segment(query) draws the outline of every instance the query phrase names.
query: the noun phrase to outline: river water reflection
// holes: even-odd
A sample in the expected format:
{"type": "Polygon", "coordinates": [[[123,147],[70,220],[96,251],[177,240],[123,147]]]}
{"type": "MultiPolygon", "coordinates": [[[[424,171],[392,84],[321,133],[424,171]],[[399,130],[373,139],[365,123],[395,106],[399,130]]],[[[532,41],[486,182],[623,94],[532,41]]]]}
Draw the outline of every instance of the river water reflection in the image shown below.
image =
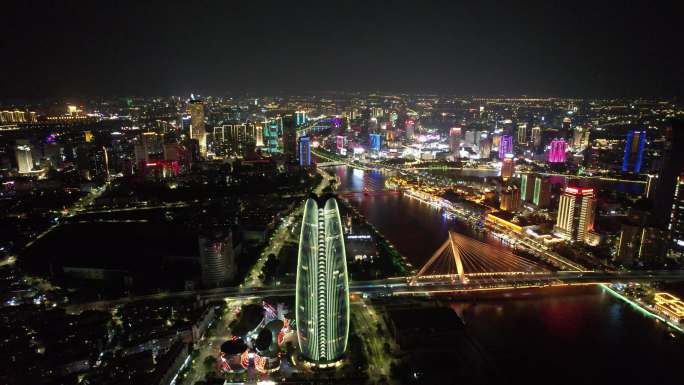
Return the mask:
{"type": "MultiPolygon", "coordinates": [[[[660,322],[644,315],[599,287],[541,289],[513,292],[498,297],[454,302],[452,306],[465,320],[468,332],[481,347],[483,358],[489,361],[503,383],[561,383],[590,384],[609,383],[632,384],[682,384],[679,366],[684,356],[684,343],[681,335],[675,334],[660,322]]],[[[469,231],[464,225],[448,221],[439,212],[428,205],[402,195],[354,193],[349,199],[386,238],[418,268],[446,239],[448,229],[455,226],[460,231],[469,231]]],[[[365,172],[341,166],[332,171],[340,178],[339,191],[381,190],[386,176],[378,171],[365,172]]]]}

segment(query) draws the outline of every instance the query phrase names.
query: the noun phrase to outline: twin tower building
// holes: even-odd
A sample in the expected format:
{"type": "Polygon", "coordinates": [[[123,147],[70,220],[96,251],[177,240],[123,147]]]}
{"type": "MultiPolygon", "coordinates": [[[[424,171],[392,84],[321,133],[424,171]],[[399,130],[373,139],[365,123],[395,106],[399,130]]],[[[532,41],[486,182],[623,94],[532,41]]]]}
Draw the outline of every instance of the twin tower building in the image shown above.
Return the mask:
{"type": "Polygon", "coordinates": [[[338,206],[335,198],[329,198],[321,208],[315,199],[308,199],[305,204],[299,244],[296,284],[296,320],[300,352],[303,357],[312,364],[321,367],[330,366],[341,359],[347,347],[350,315],[349,298],[349,288],[344,237],[338,206]]]}

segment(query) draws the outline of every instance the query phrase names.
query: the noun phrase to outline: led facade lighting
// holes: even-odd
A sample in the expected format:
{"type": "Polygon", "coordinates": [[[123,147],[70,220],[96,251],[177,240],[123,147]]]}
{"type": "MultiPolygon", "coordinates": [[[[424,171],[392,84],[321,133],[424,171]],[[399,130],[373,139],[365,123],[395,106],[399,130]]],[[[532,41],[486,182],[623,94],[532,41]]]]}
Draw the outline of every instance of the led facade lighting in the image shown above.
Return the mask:
{"type": "Polygon", "coordinates": [[[324,365],[340,359],[346,350],[349,330],[349,288],[346,261],[346,256],[342,228],[338,207],[335,199],[329,198],[321,210],[315,200],[309,198],[305,204],[299,245],[296,286],[296,320],[300,352],[307,359],[318,365],[324,365]]]}

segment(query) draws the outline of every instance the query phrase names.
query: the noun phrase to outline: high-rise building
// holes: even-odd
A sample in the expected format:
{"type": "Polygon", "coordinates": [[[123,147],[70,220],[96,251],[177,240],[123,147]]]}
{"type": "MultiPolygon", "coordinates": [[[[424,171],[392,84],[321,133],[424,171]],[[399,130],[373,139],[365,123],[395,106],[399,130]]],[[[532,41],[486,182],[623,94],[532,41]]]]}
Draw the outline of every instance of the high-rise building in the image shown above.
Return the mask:
{"type": "Polygon", "coordinates": [[[308,167],[312,165],[311,158],[311,148],[310,139],[307,135],[299,138],[299,162],[300,166],[304,167],[308,167]]]}
{"type": "Polygon", "coordinates": [[[570,187],[566,187],[560,198],[557,219],[555,228],[555,232],[564,239],[575,241],[585,241],[586,236],[593,230],[596,202],[593,188],[570,187]]]}
{"type": "Polygon", "coordinates": [[[324,366],[340,359],[347,348],[350,315],[349,300],[349,287],[346,262],[346,256],[342,225],[336,200],[331,198],[326,201],[324,208],[320,208],[315,200],[309,198],[305,204],[299,244],[296,284],[296,324],[300,351],[305,359],[317,365],[324,366]]]}
{"type": "Polygon", "coordinates": [[[530,202],[533,196],[535,184],[535,178],[533,174],[522,174],[520,178],[520,200],[526,202],[530,202]]]}
{"type": "Polygon", "coordinates": [[[665,147],[662,158],[662,165],[658,173],[658,178],[654,193],[649,195],[653,205],[653,216],[656,225],[664,229],[670,224],[670,219],[675,193],[675,188],[677,184],[679,176],[684,175],[684,146],[684,121],[680,120],[675,120],[666,130],[666,136],[665,147]]]}
{"type": "Polygon", "coordinates": [[[500,209],[507,211],[516,211],[520,206],[520,190],[516,188],[511,186],[507,186],[501,193],[500,198],[500,209]]]}
{"type": "Polygon", "coordinates": [[[646,140],[646,131],[629,131],[627,135],[624,152],[622,167],[622,171],[626,172],[630,171],[636,173],[640,173],[646,140]]]}
{"type": "Polygon", "coordinates": [[[290,160],[295,160],[297,157],[297,134],[295,122],[293,115],[286,115],[282,117],[283,132],[282,136],[283,148],[283,155],[290,160]]]}
{"type": "Polygon", "coordinates": [[[508,155],[508,156],[503,159],[501,170],[501,177],[505,179],[512,177],[514,173],[515,166],[515,162],[511,154],[508,155]]]}
{"type": "Polygon", "coordinates": [[[523,145],[527,144],[527,125],[526,123],[522,123],[517,125],[517,143],[523,145]]]}
{"type": "Polygon", "coordinates": [[[540,208],[545,208],[549,207],[551,198],[551,184],[548,179],[541,176],[536,176],[534,180],[534,189],[532,197],[532,203],[540,208]]]}
{"type": "Polygon", "coordinates": [[[381,135],[379,134],[371,134],[369,135],[370,139],[370,149],[375,151],[379,151],[381,147],[381,135]]]}
{"type": "Polygon", "coordinates": [[[207,145],[205,125],[204,119],[205,119],[204,103],[199,100],[191,100],[188,107],[188,111],[191,117],[190,138],[198,140],[200,155],[202,158],[206,157],[207,149],[207,145]]]}
{"type": "Polygon", "coordinates": [[[537,126],[536,126],[531,129],[531,140],[532,144],[535,149],[538,149],[541,145],[542,136],[541,127],[537,126]]]}
{"type": "Polygon", "coordinates": [[[548,154],[548,163],[565,163],[566,159],[566,141],[563,139],[553,139],[550,144],[550,148],[548,154]]]}
{"type": "Polygon", "coordinates": [[[482,159],[487,159],[491,156],[492,142],[491,138],[485,138],[481,139],[478,146],[479,152],[479,157],[482,159]]]}
{"type": "Polygon", "coordinates": [[[227,284],[234,278],[236,271],[235,255],[233,245],[232,232],[229,230],[212,231],[199,237],[200,266],[203,285],[208,288],[218,287],[227,284]]]}
{"type": "Polygon", "coordinates": [[[19,173],[28,173],[32,171],[34,166],[30,145],[26,144],[18,144],[15,148],[16,157],[17,165],[19,173]]]}
{"type": "Polygon", "coordinates": [[[672,251],[675,256],[684,257],[684,175],[680,175],[677,179],[675,189],[674,196],[668,229],[672,238],[672,251]]]}
{"type": "Polygon", "coordinates": [[[513,155],[513,139],[511,135],[502,135],[501,138],[499,148],[499,159],[503,159],[508,155],[513,155]]]}
{"type": "Polygon", "coordinates": [[[307,114],[305,111],[295,111],[295,124],[297,127],[303,125],[308,121],[307,114]]]}

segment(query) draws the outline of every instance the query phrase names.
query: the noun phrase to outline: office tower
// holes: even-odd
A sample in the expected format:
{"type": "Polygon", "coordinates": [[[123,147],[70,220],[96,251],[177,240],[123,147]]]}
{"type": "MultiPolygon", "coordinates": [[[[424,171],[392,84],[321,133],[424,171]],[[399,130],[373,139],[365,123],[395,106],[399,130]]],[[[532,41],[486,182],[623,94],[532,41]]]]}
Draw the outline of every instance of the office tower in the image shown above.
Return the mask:
{"type": "Polygon", "coordinates": [[[479,150],[479,157],[482,159],[487,159],[491,156],[492,142],[491,138],[485,138],[481,139],[478,146],[479,150]]]}
{"type": "Polygon", "coordinates": [[[565,239],[575,241],[584,241],[587,236],[593,229],[596,201],[593,188],[566,187],[560,198],[555,231],[559,236],[565,239]]]}
{"type": "Polygon", "coordinates": [[[337,152],[344,155],[343,153],[345,148],[345,137],[340,135],[339,135],[337,136],[336,137],[336,146],[337,152]]]}
{"type": "Polygon", "coordinates": [[[283,153],[287,159],[291,160],[295,160],[297,156],[297,134],[294,117],[291,115],[286,115],[282,117],[282,131],[283,153]]]}
{"type": "Polygon", "coordinates": [[[296,322],[300,352],[308,360],[320,366],[324,366],[341,358],[346,349],[349,329],[349,289],[343,233],[339,212],[335,199],[331,198],[326,201],[324,208],[320,208],[315,200],[309,198],[305,204],[299,244],[296,284],[296,322]]]}
{"type": "Polygon", "coordinates": [[[569,117],[565,117],[562,122],[561,126],[560,135],[561,138],[567,138],[569,135],[571,131],[571,125],[572,121],[569,117]]]}
{"type": "Polygon", "coordinates": [[[520,197],[521,201],[527,202],[531,202],[533,196],[535,185],[535,176],[531,174],[522,174],[520,178],[521,178],[520,183],[520,197]]]}
{"type": "Polygon", "coordinates": [[[415,135],[415,121],[410,119],[409,119],[405,121],[406,131],[406,139],[411,140],[413,140],[415,135]]]}
{"type": "Polygon", "coordinates": [[[541,145],[542,136],[541,127],[537,126],[536,126],[531,129],[531,140],[532,144],[535,149],[538,149],[541,145]]]}
{"type": "Polygon", "coordinates": [[[200,257],[200,266],[203,285],[207,288],[219,287],[228,284],[234,278],[236,271],[236,267],[232,236],[231,230],[217,230],[215,231],[209,231],[201,235],[198,240],[200,257]]]}
{"type": "Polygon", "coordinates": [[[304,111],[295,111],[295,125],[298,127],[302,125],[306,124],[307,120],[307,113],[304,111]]]}
{"type": "Polygon", "coordinates": [[[475,139],[477,132],[475,131],[469,130],[465,132],[465,143],[468,145],[474,145],[476,139],[475,139]]]}
{"type": "Polygon", "coordinates": [[[453,154],[457,153],[460,149],[460,144],[462,132],[462,128],[460,126],[456,126],[451,128],[450,127],[448,141],[450,152],[453,154]]]}
{"type": "Polygon", "coordinates": [[[19,173],[28,173],[32,171],[34,166],[30,144],[18,143],[16,147],[15,146],[16,159],[19,173]]]}
{"type": "Polygon", "coordinates": [[[677,177],[674,194],[674,196],[668,229],[672,238],[672,251],[673,255],[680,257],[684,256],[684,174],[677,177]]]}
{"type": "Polygon", "coordinates": [[[501,135],[499,134],[494,134],[492,137],[492,150],[497,151],[499,151],[501,142],[501,135]]]}
{"type": "Polygon", "coordinates": [[[514,159],[513,159],[511,154],[510,154],[505,158],[503,159],[501,171],[501,177],[505,179],[512,177],[514,173],[515,163],[514,159]]]}
{"type": "Polygon", "coordinates": [[[518,124],[517,129],[517,143],[523,145],[527,144],[527,124],[522,123],[524,124],[518,124]]]}
{"type": "Polygon", "coordinates": [[[507,186],[501,193],[500,200],[500,209],[507,211],[516,211],[520,206],[520,198],[521,194],[520,190],[516,188],[511,186],[507,186]]]}
{"type": "Polygon", "coordinates": [[[513,155],[513,139],[511,135],[503,135],[501,138],[500,142],[499,151],[499,159],[503,159],[508,155],[513,155]]]}
{"type": "Polygon", "coordinates": [[[583,150],[587,145],[589,130],[581,126],[576,126],[573,131],[572,147],[575,152],[583,150]]]}
{"type": "Polygon", "coordinates": [[[622,170],[624,172],[630,171],[636,173],[640,173],[643,158],[643,154],[646,141],[646,131],[628,131],[624,152],[622,170]]]}
{"type": "Polygon", "coordinates": [[[548,163],[565,163],[566,159],[566,141],[563,139],[555,139],[551,141],[550,148],[548,154],[548,163]]]}
{"type": "Polygon", "coordinates": [[[282,134],[282,120],[279,116],[278,118],[267,121],[263,130],[264,150],[269,153],[276,153],[282,151],[279,144],[279,139],[282,134]]]}
{"type": "Polygon", "coordinates": [[[307,135],[299,138],[299,162],[300,166],[304,167],[308,167],[312,165],[311,158],[310,139],[307,135]]]}
{"type": "Polygon", "coordinates": [[[253,150],[257,146],[257,142],[256,138],[257,134],[256,126],[250,123],[237,123],[214,127],[214,142],[213,147],[215,152],[220,155],[235,157],[247,157],[253,150]]]}
{"type": "Polygon", "coordinates": [[[532,197],[532,203],[540,208],[548,208],[550,204],[551,194],[551,184],[548,178],[544,178],[540,176],[536,176],[534,180],[534,189],[532,197]]]}
{"type": "Polygon", "coordinates": [[[372,107],[371,110],[371,117],[374,118],[378,118],[384,116],[384,111],[382,108],[378,107],[372,107]]]}
{"type": "Polygon", "coordinates": [[[108,152],[105,146],[96,146],[91,143],[81,143],[76,149],[77,158],[76,159],[76,165],[82,177],[88,180],[96,177],[109,178],[109,169],[108,152]]]}
{"type": "Polygon", "coordinates": [[[662,159],[662,166],[658,173],[658,178],[654,193],[651,194],[653,205],[654,218],[656,225],[664,229],[670,224],[670,218],[678,177],[684,174],[684,140],[684,125],[682,120],[672,121],[666,130],[666,136],[665,147],[662,159]]]}
{"type": "Polygon", "coordinates": [[[379,151],[381,148],[381,135],[377,134],[371,134],[369,135],[370,139],[370,149],[375,151],[379,151]]]}
{"type": "Polygon", "coordinates": [[[263,147],[265,146],[264,135],[264,124],[260,123],[253,123],[253,130],[255,138],[255,143],[256,147],[263,147]]]}
{"type": "Polygon", "coordinates": [[[207,149],[206,133],[204,120],[205,116],[204,105],[202,101],[198,100],[191,100],[188,107],[188,111],[191,117],[190,138],[198,140],[200,155],[202,158],[206,157],[207,149]]]}

